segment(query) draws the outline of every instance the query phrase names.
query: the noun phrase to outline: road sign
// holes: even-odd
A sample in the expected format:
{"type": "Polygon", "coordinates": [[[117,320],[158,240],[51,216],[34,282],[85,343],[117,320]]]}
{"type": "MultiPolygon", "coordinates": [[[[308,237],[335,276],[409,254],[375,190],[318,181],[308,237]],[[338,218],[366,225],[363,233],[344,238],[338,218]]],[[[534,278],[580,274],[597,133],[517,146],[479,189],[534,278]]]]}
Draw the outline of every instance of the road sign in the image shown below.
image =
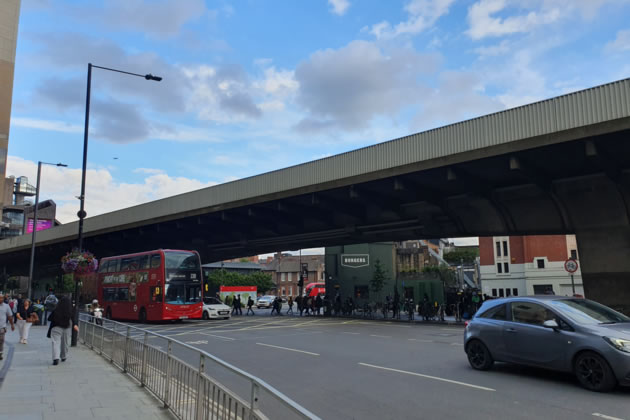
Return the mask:
{"type": "Polygon", "coordinates": [[[564,264],[564,267],[567,272],[571,273],[575,273],[578,269],[579,266],[577,261],[573,259],[567,259],[564,264]]]}

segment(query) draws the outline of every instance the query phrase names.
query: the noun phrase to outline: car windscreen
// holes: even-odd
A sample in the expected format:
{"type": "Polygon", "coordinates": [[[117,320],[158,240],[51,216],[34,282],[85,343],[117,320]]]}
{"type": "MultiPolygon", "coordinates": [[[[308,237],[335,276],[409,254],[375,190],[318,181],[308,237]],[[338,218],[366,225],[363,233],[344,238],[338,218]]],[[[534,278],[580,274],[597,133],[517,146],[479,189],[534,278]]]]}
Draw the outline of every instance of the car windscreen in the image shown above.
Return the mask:
{"type": "Polygon", "coordinates": [[[609,324],[625,322],[630,322],[630,318],[605,306],[593,301],[582,299],[566,299],[562,300],[552,300],[550,303],[563,314],[578,324],[594,325],[599,324],[609,324]]]}
{"type": "Polygon", "coordinates": [[[199,259],[195,253],[189,252],[178,252],[167,251],[165,254],[165,264],[167,269],[188,270],[200,270],[199,259]]]}
{"type": "Polygon", "coordinates": [[[210,305],[214,305],[223,304],[218,299],[211,297],[206,297],[208,298],[204,298],[204,304],[210,305]]]}

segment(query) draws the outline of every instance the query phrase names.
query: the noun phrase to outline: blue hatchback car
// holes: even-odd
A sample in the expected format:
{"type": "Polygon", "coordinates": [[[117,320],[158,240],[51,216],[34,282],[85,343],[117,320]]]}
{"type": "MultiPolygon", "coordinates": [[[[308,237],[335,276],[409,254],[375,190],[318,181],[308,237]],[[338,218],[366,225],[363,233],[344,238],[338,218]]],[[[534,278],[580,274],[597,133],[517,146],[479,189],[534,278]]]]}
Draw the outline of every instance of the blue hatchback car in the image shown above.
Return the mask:
{"type": "Polygon", "coordinates": [[[470,365],[476,370],[489,370],[495,361],[514,363],[574,373],[581,385],[590,390],[601,392],[612,390],[618,384],[630,387],[630,318],[594,301],[578,298],[546,295],[542,296],[518,297],[486,301],[465,328],[464,346],[470,365]]]}

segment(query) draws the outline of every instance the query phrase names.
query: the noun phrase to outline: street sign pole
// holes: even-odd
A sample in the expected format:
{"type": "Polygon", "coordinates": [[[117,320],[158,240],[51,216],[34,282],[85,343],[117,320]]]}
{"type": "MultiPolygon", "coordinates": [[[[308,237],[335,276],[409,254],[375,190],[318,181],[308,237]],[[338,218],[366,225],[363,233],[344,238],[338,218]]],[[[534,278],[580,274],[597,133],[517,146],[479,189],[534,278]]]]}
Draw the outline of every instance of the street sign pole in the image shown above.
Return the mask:
{"type": "Polygon", "coordinates": [[[570,274],[571,278],[572,292],[575,297],[575,289],[574,274],[578,269],[579,265],[577,261],[573,259],[567,259],[565,262],[564,267],[566,271],[570,274]]]}
{"type": "Polygon", "coordinates": [[[575,275],[571,274],[571,278],[572,290],[573,295],[575,295],[575,289],[574,276],[575,275]]]}

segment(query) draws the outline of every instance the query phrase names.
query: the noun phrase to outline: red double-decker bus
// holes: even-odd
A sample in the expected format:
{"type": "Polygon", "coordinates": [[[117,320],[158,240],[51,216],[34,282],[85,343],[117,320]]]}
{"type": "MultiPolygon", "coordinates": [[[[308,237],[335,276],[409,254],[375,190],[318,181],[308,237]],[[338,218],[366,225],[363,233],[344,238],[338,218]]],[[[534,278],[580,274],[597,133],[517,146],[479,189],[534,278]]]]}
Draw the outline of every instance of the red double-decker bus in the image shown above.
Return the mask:
{"type": "Polygon", "coordinates": [[[105,316],[110,319],[133,320],[141,322],[166,320],[201,319],[203,309],[202,274],[199,254],[195,251],[173,250],[160,250],[102,258],[100,262],[98,278],[98,295],[100,304],[105,310],[105,316]]]}

